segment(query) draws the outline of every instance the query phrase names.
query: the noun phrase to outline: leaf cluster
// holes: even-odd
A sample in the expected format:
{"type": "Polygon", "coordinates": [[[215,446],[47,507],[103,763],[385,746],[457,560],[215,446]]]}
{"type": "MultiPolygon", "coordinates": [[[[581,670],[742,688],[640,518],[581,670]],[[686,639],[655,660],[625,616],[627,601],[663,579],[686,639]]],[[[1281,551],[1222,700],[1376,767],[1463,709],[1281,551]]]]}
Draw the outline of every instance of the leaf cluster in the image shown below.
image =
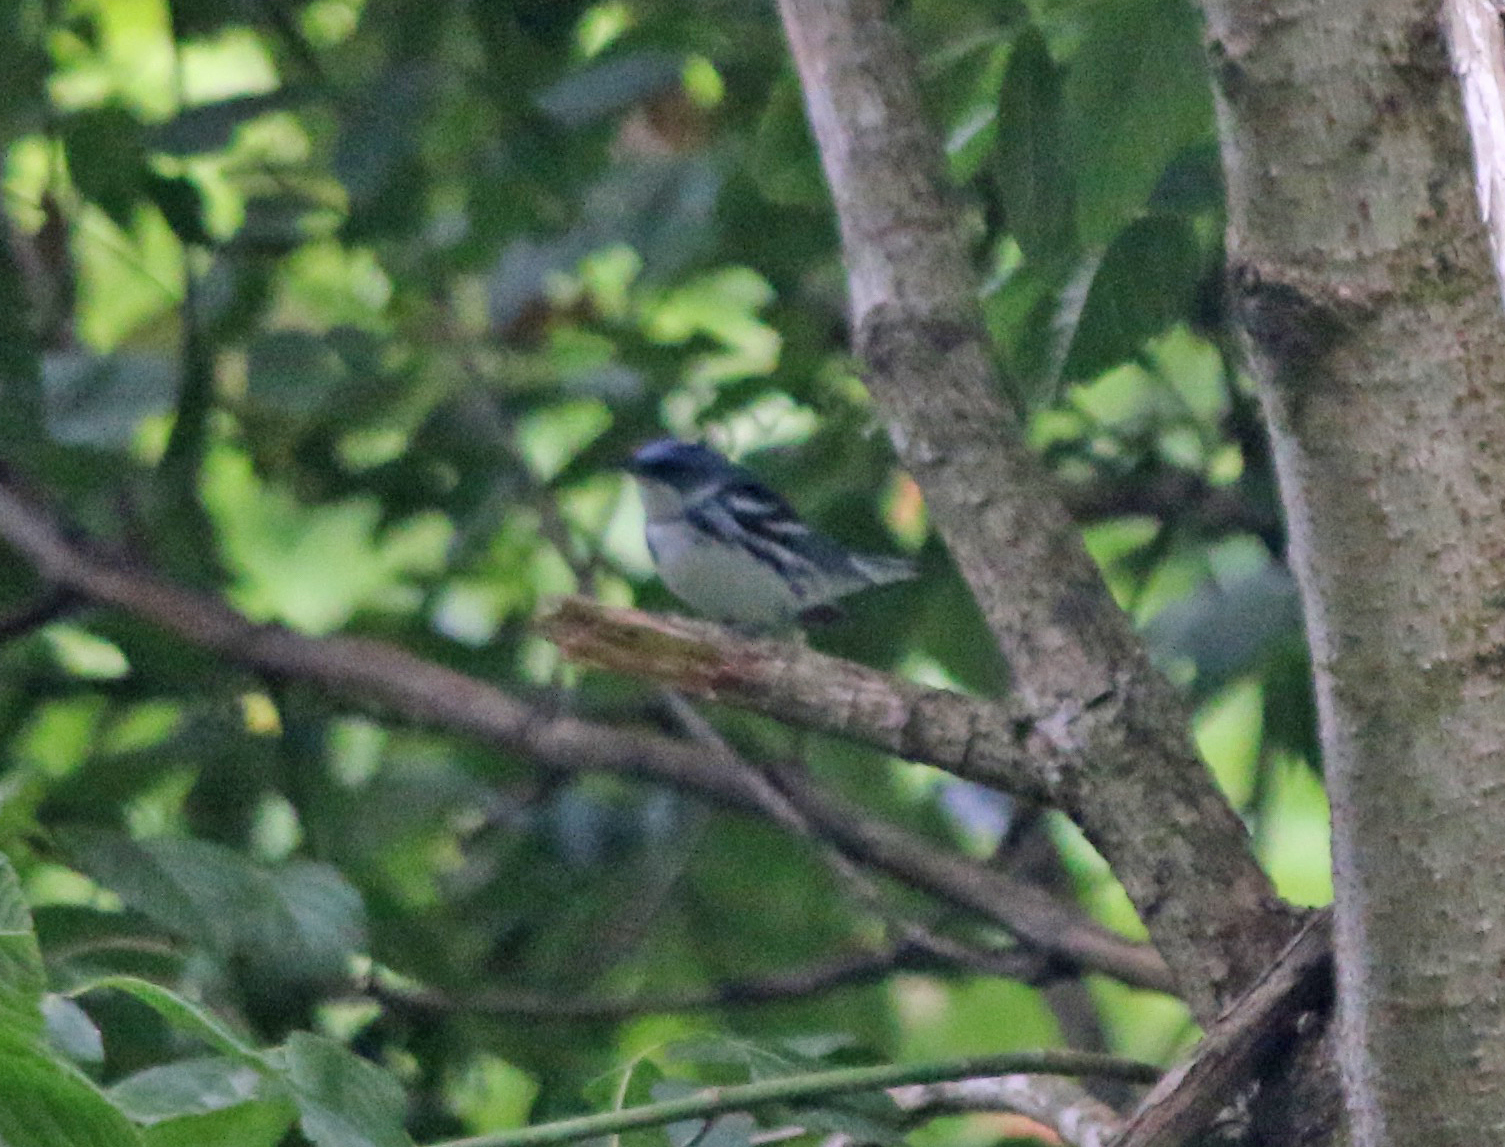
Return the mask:
{"type": "MultiPolygon", "coordinates": [[[[649,687],[572,671],[527,626],[541,599],[573,590],[664,610],[620,463],[638,443],[664,433],[707,437],[756,467],[812,521],[854,548],[916,555],[922,578],[854,601],[848,618],[812,639],[829,651],[970,691],[1005,689],[1008,674],[888,446],[847,349],[840,251],[773,5],[682,0],[286,4],[189,0],[53,5],[0,1],[6,224],[0,244],[0,479],[21,481],[95,548],[226,599],[257,622],[383,638],[531,701],[629,729],[686,730],[649,687]]],[[[887,1059],[1056,1043],[1063,1025],[1034,987],[933,968],[762,1008],[565,1022],[465,1006],[501,989],[535,1001],[687,992],[881,947],[886,915],[914,919],[985,950],[1011,940],[905,887],[884,885],[882,911],[854,896],[817,846],[727,809],[617,777],[568,778],[230,666],[126,613],[55,598],[29,564],[0,555],[0,1114],[6,1143],[385,1144],[478,1134],[602,1102],[587,1085],[627,1061],[633,1095],[670,1082],[647,1049],[697,1035],[675,1053],[691,1083],[792,1071],[788,1039],[829,1032],[887,1059]]],[[[1186,0],[920,0],[905,15],[959,192],[973,208],[987,324],[1032,438],[1057,470],[1109,581],[1165,663],[1203,701],[1207,755],[1288,861],[1290,884],[1320,898],[1324,879],[1307,682],[1263,443],[1219,319],[1221,193],[1197,20],[1186,0]]],[[[822,783],[940,848],[1002,863],[1019,822],[1009,801],[845,745],[801,738],[768,720],[712,711],[713,731],[752,762],[799,760],[822,783]]],[[[1176,1006],[1104,987],[1087,1026],[1122,1031],[1125,1050],[1163,1055],[1182,1027],[1176,1006]]],[[[1135,927],[1092,849],[1058,827],[1070,891],[1108,923],[1135,927]]],[[[807,1117],[808,1128],[881,1141],[894,1137],[856,1100],[807,1117]]]]}

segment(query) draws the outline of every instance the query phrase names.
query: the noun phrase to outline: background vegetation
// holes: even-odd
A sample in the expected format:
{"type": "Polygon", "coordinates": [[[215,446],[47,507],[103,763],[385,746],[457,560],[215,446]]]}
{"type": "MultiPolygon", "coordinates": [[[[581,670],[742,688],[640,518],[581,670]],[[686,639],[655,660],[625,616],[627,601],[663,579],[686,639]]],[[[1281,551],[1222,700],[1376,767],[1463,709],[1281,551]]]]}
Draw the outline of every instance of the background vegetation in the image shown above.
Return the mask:
{"type": "MultiPolygon", "coordinates": [[[[0,462],[96,552],[223,598],[256,622],[377,637],[503,687],[538,710],[684,734],[695,721],[651,685],[571,670],[529,624],[541,600],[570,592],[672,610],[650,572],[637,501],[617,467],[639,442],[666,433],[706,438],[760,469],[813,521],[856,548],[917,554],[921,579],[862,597],[814,646],[929,683],[992,695],[1007,673],[870,408],[849,352],[836,227],[774,10],[745,0],[463,2],[8,0],[0,5],[6,240],[0,264],[0,462]]],[[[27,561],[0,549],[0,916],[0,1138],[16,1144],[433,1142],[641,1100],[689,1082],[761,1078],[830,1062],[910,1059],[1074,1044],[1165,1062],[1196,1034],[1172,998],[1056,968],[1039,987],[891,946],[892,919],[909,920],[973,953],[1016,951],[998,928],[892,879],[867,897],[810,841],[669,786],[560,772],[216,659],[146,621],[50,590],[27,561]],[[750,982],[775,998],[748,1007],[750,982]]],[[[989,333],[1033,441],[1059,476],[1095,558],[1165,669],[1198,702],[1197,739],[1284,895],[1306,905],[1329,899],[1326,826],[1296,603],[1257,409],[1227,345],[1222,312],[1222,192],[1197,13],[1182,0],[914,0],[903,15],[931,112],[971,215],[989,333]]],[[[1058,892],[1125,934],[1143,934],[1107,869],[1069,824],[932,771],[742,714],[706,709],[716,730],[751,761],[801,762],[820,783],[928,843],[1006,872],[1041,856],[1058,892]]],[[[970,1122],[918,1133],[948,1143],[1029,1134],[1019,1122],[970,1122]]],[[[879,1134],[847,1107],[804,1126],[879,1134]]]]}

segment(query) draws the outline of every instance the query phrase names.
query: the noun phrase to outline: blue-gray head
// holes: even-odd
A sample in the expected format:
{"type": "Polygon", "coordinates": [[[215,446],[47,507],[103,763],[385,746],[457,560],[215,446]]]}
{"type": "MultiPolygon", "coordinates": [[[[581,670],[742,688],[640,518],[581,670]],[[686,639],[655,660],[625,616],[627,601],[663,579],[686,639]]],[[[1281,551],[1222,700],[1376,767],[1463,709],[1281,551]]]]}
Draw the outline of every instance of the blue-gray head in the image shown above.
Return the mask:
{"type": "Polygon", "coordinates": [[[640,447],[632,456],[626,468],[634,476],[662,484],[683,492],[700,487],[707,482],[734,474],[740,474],[741,470],[713,449],[702,444],[686,442],[672,438],[661,438],[640,447]]]}

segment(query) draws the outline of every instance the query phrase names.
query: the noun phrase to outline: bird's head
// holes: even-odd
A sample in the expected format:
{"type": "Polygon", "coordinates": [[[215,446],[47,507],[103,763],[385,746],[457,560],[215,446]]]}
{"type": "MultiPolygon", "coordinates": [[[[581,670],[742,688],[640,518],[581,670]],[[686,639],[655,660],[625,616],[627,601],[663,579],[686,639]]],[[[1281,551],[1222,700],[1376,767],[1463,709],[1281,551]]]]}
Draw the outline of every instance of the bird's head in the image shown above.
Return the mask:
{"type": "Polygon", "coordinates": [[[667,486],[682,492],[693,490],[725,475],[735,467],[711,447],[696,443],[690,443],[671,438],[664,438],[648,443],[634,452],[626,468],[633,476],[667,486]]]}

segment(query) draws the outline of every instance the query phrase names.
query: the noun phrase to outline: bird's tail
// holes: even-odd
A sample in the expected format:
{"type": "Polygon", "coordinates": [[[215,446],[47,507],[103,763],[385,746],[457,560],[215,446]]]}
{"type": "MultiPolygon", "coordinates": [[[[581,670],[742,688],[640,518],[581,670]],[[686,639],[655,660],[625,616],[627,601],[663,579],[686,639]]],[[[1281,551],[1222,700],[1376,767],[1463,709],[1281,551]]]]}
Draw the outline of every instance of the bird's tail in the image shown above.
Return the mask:
{"type": "Polygon", "coordinates": [[[874,555],[852,555],[851,562],[871,584],[878,585],[911,579],[917,575],[916,563],[908,559],[874,555]]]}

